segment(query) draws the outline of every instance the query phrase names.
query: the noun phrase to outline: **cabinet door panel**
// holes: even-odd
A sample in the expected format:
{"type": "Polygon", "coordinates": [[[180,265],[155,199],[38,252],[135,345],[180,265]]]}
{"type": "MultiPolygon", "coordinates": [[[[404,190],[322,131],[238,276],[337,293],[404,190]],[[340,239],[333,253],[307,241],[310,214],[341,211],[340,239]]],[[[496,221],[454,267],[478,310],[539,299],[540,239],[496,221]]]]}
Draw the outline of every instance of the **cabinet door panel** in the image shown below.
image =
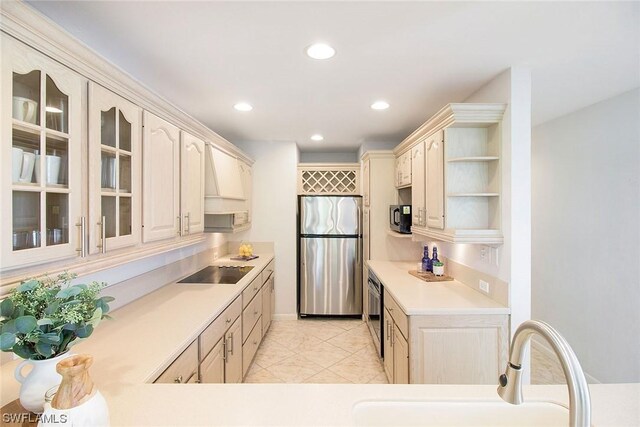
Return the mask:
{"type": "Polygon", "coordinates": [[[415,226],[423,227],[426,225],[425,210],[425,168],[426,164],[424,147],[425,147],[424,140],[411,149],[411,162],[412,202],[413,215],[412,224],[415,226]]]}
{"type": "Polygon", "coordinates": [[[242,342],[242,330],[241,317],[239,317],[230,328],[225,336],[227,343],[227,354],[225,362],[225,383],[241,383],[243,376],[243,365],[242,342]]]}
{"type": "Polygon", "coordinates": [[[383,344],[383,351],[384,357],[383,364],[386,375],[388,380],[390,384],[394,383],[393,371],[394,361],[394,357],[392,337],[394,324],[393,325],[393,320],[389,312],[385,306],[384,313],[384,321],[383,325],[384,329],[383,333],[384,339],[383,344]]]}
{"type": "Polygon", "coordinates": [[[213,349],[203,360],[200,365],[200,383],[224,383],[225,364],[224,355],[224,339],[220,339],[213,349]]]}
{"type": "Polygon", "coordinates": [[[409,384],[409,359],[408,344],[405,338],[400,334],[398,330],[395,330],[393,338],[394,340],[393,344],[394,376],[394,384],[409,384]]]}
{"type": "Polygon", "coordinates": [[[252,180],[252,167],[249,165],[241,161],[237,161],[241,172],[241,178],[245,201],[244,205],[248,214],[248,222],[251,223],[252,219],[252,187],[253,189],[252,180]]]}
{"type": "Polygon", "coordinates": [[[363,202],[365,207],[370,207],[370,179],[369,175],[370,165],[370,160],[368,159],[363,162],[362,175],[362,186],[363,202]]]}
{"type": "Polygon", "coordinates": [[[426,149],[427,157],[427,164],[426,171],[427,175],[426,184],[426,198],[427,220],[427,226],[431,228],[444,229],[444,135],[444,131],[440,131],[427,139],[426,149]]]}
{"type": "Polygon", "coordinates": [[[2,68],[0,85],[1,115],[0,137],[3,142],[0,153],[1,189],[2,207],[0,211],[0,223],[2,268],[33,264],[77,256],[80,239],[76,224],[80,221],[82,192],[86,190],[82,177],[86,165],[82,163],[83,141],[82,134],[85,117],[83,113],[83,90],[87,81],[76,73],[21,43],[3,34],[1,38],[2,68]]]}
{"type": "Polygon", "coordinates": [[[89,183],[90,187],[89,196],[89,253],[100,252],[106,244],[104,251],[134,245],[140,242],[141,232],[141,136],[142,110],[123,98],[90,81],[89,86],[89,183]],[[104,216],[106,221],[105,236],[101,235],[101,223],[104,216]]]}
{"type": "Polygon", "coordinates": [[[271,323],[272,318],[271,317],[272,310],[271,309],[271,302],[272,286],[271,281],[274,279],[271,277],[264,285],[261,293],[262,299],[262,332],[263,336],[267,331],[271,323]]]}
{"type": "Polygon", "coordinates": [[[180,221],[179,204],[179,185],[180,181],[179,170],[179,161],[180,145],[178,128],[150,113],[145,110],[144,115],[143,150],[143,241],[147,242],[171,238],[175,237],[179,232],[178,225],[180,221]]]}
{"type": "Polygon", "coordinates": [[[204,170],[205,166],[205,144],[206,143],[182,131],[181,158],[181,192],[182,234],[196,234],[204,231],[204,196],[205,192],[204,188],[205,184],[204,170]]]}

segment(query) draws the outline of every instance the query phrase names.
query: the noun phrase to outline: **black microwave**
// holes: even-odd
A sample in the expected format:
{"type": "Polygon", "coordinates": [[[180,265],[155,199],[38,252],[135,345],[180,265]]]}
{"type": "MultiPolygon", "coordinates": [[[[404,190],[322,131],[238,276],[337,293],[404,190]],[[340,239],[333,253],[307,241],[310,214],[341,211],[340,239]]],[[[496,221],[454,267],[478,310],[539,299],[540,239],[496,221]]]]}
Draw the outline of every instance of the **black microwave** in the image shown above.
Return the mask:
{"type": "Polygon", "coordinates": [[[391,230],[404,234],[411,234],[412,217],[411,210],[411,205],[391,205],[389,209],[390,217],[390,226],[391,230]]]}

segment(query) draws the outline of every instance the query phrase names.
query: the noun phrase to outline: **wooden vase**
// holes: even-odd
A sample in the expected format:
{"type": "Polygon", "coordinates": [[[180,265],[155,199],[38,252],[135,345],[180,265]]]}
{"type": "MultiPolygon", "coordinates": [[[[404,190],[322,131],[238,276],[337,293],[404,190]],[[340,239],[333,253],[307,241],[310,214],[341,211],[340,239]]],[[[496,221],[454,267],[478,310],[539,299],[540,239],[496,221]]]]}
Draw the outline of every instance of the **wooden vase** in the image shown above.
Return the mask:
{"type": "Polygon", "coordinates": [[[58,363],[56,369],[58,373],[62,376],[62,381],[53,399],[51,406],[56,409],[68,409],[76,407],[88,400],[94,395],[96,391],[88,371],[93,362],[93,357],[89,355],[83,354],[70,357],[58,363]]]}

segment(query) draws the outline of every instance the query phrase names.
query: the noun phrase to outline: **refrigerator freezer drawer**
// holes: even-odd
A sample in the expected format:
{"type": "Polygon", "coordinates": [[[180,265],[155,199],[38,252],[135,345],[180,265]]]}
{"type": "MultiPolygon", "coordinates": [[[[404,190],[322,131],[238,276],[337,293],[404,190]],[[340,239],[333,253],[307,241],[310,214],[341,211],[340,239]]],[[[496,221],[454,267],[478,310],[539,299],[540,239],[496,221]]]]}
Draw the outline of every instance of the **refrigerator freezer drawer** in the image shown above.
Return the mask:
{"type": "Polygon", "coordinates": [[[300,314],[327,315],[356,315],[362,313],[362,291],[361,286],[362,262],[360,238],[300,238],[300,314]]]}

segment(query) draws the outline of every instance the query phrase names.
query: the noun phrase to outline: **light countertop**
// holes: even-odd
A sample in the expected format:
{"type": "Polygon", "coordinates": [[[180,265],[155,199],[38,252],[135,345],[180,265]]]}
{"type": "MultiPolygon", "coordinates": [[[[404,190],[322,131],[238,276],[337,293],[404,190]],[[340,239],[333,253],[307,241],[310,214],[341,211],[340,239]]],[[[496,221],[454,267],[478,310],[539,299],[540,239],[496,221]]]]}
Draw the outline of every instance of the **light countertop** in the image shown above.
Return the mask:
{"type": "Polygon", "coordinates": [[[426,282],[409,274],[408,271],[415,268],[416,263],[383,261],[368,261],[367,265],[383,284],[385,293],[390,293],[407,315],[437,315],[490,314],[509,314],[509,308],[502,305],[456,280],[443,282],[426,282]]]}
{"type": "MultiPolygon", "coordinates": [[[[498,401],[496,386],[437,385],[273,384],[153,384],[147,383],[163,370],[220,313],[225,309],[260,272],[272,258],[272,254],[261,254],[260,258],[250,263],[256,267],[236,285],[185,285],[172,283],[112,313],[114,319],[101,324],[90,339],[74,347],[74,353],[86,352],[94,355],[94,363],[90,372],[96,384],[108,401],[112,426],[174,426],[181,425],[276,426],[346,426],[354,424],[352,409],[356,403],[367,400],[481,400],[498,401]]],[[[640,425],[640,384],[598,385],[591,386],[593,424],[597,426],[640,425]]],[[[566,404],[568,400],[566,386],[530,386],[525,388],[525,400],[548,400],[566,404]]],[[[2,406],[17,397],[18,384],[13,378],[14,361],[1,366],[2,406]]],[[[214,264],[228,264],[230,260],[222,258],[214,264]]]]}

